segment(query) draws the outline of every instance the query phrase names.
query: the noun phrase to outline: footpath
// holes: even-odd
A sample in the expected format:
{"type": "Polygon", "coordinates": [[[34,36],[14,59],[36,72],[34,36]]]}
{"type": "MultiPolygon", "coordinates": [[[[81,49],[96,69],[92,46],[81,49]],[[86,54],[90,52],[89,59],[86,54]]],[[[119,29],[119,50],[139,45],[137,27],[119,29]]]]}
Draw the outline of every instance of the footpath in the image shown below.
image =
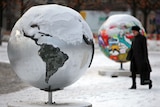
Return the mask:
{"type": "MultiPolygon", "coordinates": [[[[116,78],[112,78],[111,75],[105,75],[103,76],[99,74],[100,71],[104,71],[112,73],[118,70],[120,66],[120,64],[113,61],[112,61],[104,56],[99,49],[96,49],[92,65],[91,66],[81,78],[76,82],[60,91],[53,92],[53,100],[56,102],[60,100],[68,100],[83,101],[91,103],[93,107],[159,107],[160,95],[160,68],[159,63],[160,65],[160,60],[159,58],[160,54],[159,52],[155,52],[153,51],[149,52],[149,56],[152,68],[153,72],[152,70],[151,76],[153,83],[153,87],[150,91],[147,86],[143,86],[139,85],[139,78],[137,78],[137,89],[135,90],[131,90],[127,89],[131,86],[131,79],[130,77],[125,75],[121,76],[119,76],[116,78]]],[[[31,86],[26,83],[22,82],[16,75],[11,68],[9,62],[7,54],[7,43],[3,43],[0,47],[0,107],[7,107],[8,103],[15,102],[31,102],[38,103],[36,102],[45,103],[48,99],[48,93],[31,86]]],[[[124,64],[124,69],[129,72],[129,62],[128,62],[124,64]]]]}

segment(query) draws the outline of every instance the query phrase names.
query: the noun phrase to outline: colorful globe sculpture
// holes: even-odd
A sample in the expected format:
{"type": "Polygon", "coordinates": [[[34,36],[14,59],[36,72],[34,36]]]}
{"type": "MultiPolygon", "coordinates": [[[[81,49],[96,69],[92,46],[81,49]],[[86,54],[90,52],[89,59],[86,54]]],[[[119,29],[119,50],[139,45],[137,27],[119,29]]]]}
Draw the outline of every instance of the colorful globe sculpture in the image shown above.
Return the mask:
{"type": "Polygon", "coordinates": [[[131,46],[131,41],[133,38],[133,34],[131,30],[131,27],[135,25],[138,25],[141,29],[140,33],[141,32],[144,36],[145,34],[146,36],[145,31],[140,21],[134,17],[130,15],[124,14],[120,14],[116,15],[113,15],[108,18],[103,24],[100,28],[98,34],[98,42],[101,49],[104,54],[111,59],[117,62],[127,62],[126,57],[131,46]]]}
{"type": "Polygon", "coordinates": [[[86,70],[91,64],[94,52],[93,38],[92,33],[87,23],[83,19],[79,13],[70,8],[58,5],[44,5],[40,6],[35,6],[31,8],[18,20],[13,29],[11,33],[11,36],[8,43],[8,54],[11,65],[13,69],[20,78],[24,81],[42,90],[49,91],[53,91],[61,89],[73,83],[77,80],[84,74],[86,70]]]}

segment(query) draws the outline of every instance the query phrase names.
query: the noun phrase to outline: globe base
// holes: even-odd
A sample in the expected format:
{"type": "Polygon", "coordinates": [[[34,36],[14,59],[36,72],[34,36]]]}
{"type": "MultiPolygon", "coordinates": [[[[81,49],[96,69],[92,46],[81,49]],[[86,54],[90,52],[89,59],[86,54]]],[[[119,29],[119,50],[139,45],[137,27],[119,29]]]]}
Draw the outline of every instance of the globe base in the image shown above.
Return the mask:
{"type": "Polygon", "coordinates": [[[65,101],[63,100],[61,101],[57,101],[51,104],[40,103],[36,103],[24,102],[13,102],[8,104],[8,107],[92,107],[92,104],[88,103],[88,102],[74,101],[67,101],[69,100],[65,101]]]}
{"type": "Polygon", "coordinates": [[[123,76],[127,77],[131,76],[131,72],[129,70],[125,69],[121,70],[121,69],[107,68],[107,70],[102,70],[98,71],[98,74],[102,76],[110,76],[114,78],[114,77],[123,76]]]}

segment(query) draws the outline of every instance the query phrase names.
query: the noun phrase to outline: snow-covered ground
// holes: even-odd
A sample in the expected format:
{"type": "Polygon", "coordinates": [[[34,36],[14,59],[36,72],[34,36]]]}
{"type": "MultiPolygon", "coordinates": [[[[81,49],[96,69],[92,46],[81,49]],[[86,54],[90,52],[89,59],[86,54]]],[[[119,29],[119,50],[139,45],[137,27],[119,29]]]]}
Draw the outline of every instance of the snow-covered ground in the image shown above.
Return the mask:
{"type": "MultiPolygon", "coordinates": [[[[113,61],[104,56],[98,48],[99,47],[96,48],[93,62],[91,66],[87,71],[84,76],[83,76],[76,82],[70,86],[67,87],[60,91],[54,92],[53,93],[53,99],[54,101],[63,100],[75,100],[88,102],[92,103],[93,107],[159,107],[160,103],[160,61],[159,57],[160,55],[160,51],[155,51],[153,48],[155,44],[152,44],[152,51],[149,51],[149,57],[152,68],[151,78],[153,82],[153,87],[150,91],[147,86],[143,86],[139,85],[139,78],[137,78],[137,88],[136,90],[132,90],[128,89],[131,85],[131,78],[126,76],[120,76],[116,78],[113,78],[107,75],[108,76],[102,76],[97,73],[101,71],[115,72],[113,71],[119,69],[120,65],[120,64],[113,61]]],[[[31,86],[29,87],[19,91],[6,94],[1,94],[0,97],[0,107],[7,107],[7,103],[14,102],[46,102],[48,98],[48,93],[40,90],[31,86]]],[[[6,50],[7,45],[8,44],[4,43],[3,44],[0,48],[0,62],[5,62],[9,63],[7,55],[7,48],[6,50]]],[[[128,62],[124,64],[124,68],[129,71],[129,62],[128,62]]],[[[160,50],[160,47],[156,48],[160,50]]]]}

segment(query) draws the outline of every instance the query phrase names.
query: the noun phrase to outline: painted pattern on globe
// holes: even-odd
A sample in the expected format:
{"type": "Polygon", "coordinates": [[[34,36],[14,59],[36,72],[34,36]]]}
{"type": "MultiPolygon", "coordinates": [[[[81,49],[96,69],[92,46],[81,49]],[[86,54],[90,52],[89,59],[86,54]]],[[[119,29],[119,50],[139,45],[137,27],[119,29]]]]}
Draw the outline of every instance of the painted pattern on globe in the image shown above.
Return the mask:
{"type": "Polygon", "coordinates": [[[118,15],[113,15],[108,18],[101,27],[98,34],[98,41],[100,48],[105,55],[111,59],[117,62],[127,62],[126,58],[129,50],[131,46],[131,42],[134,37],[132,32],[131,29],[132,26],[136,25],[140,26],[141,30],[141,33],[146,36],[145,31],[140,21],[134,17],[130,15],[124,14],[120,14],[118,15]]]}

